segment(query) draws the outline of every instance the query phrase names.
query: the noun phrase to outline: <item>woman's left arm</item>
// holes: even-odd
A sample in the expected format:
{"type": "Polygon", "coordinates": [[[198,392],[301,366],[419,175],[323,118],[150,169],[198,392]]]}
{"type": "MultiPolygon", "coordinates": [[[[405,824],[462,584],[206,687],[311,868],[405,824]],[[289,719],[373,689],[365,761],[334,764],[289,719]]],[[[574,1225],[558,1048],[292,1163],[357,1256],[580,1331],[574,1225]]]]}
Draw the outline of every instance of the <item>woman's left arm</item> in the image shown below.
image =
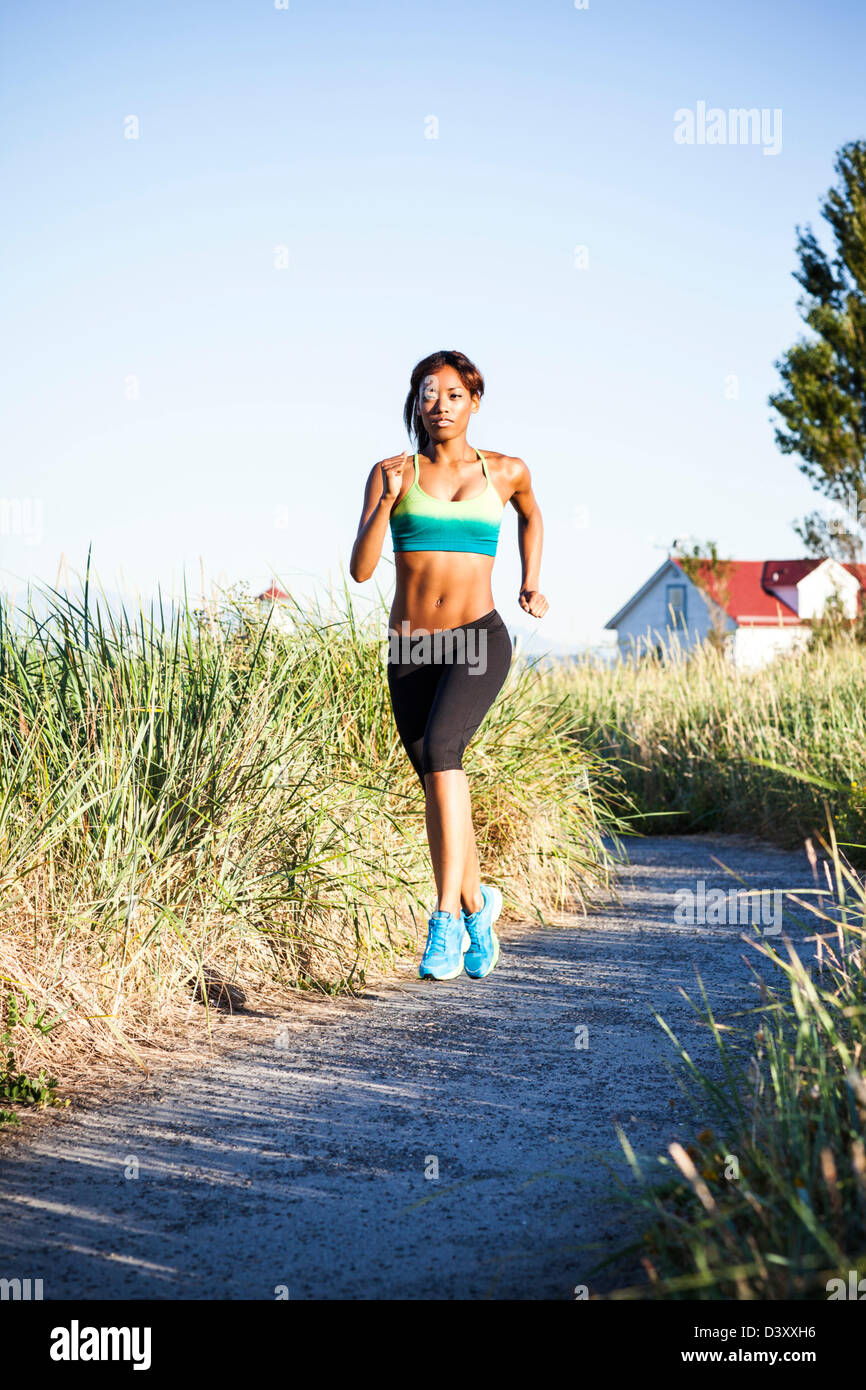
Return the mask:
{"type": "Polygon", "coordinates": [[[518,514],[518,543],[522,566],[522,576],[519,603],[522,609],[536,618],[541,618],[548,610],[550,604],[538,588],[543,539],[543,526],[541,513],[533,492],[530,471],[522,459],[511,459],[513,470],[513,491],[509,500],[518,514]]]}

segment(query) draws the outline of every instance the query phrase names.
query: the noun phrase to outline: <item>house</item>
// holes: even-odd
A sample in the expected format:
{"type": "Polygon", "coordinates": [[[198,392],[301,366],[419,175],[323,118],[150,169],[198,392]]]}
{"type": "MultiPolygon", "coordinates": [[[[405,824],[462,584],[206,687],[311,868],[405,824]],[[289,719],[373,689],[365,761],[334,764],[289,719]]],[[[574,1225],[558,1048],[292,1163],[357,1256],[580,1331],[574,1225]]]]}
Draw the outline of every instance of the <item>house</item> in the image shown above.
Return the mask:
{"type": "Polygon", "coordinates": [[[290,596],[273,582],[266,590],[255,596],[255,601],[262,616],[266,618],[270,617],[269,626],[270,630],[288,633],[294,629],[289,604],[290,596]]]}
{"type": "Polygon", "coordinates": [[[681,560],[671,555],[606,624],[606,629],[616,631],[619,650],[623,655],[665,647],[674,632],[681,645],[689,648],[714,635],[722,638],[735,664],[745,668],[759,667],[776,654],[805,644],[813,619],[822,615],[828,600],[838,593],[846,616],[853,619],[860,610],[866,578],[866,565],[840,562],[832,558],[792,560],[727,561],[715,567],[708,561],[700,561],[695,581],[686,573],[681,560]]]}
{"type": "Polygon", "coordinates": [[[287,600],[290,596],[273,582],[270,587],[261,593],[255,596],[256,601],[268,604],[287,600]]]}

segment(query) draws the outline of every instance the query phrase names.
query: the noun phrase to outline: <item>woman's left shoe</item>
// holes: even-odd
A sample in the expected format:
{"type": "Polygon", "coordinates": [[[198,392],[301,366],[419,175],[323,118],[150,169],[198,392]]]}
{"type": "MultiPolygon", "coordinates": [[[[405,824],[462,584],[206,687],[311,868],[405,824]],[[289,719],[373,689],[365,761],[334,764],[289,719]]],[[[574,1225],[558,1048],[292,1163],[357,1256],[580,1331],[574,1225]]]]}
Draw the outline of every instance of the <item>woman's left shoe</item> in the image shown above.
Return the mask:
{"type": "Polygon", "coordinates": [[[463,922],[472,944],[464,957],[464,970],[473,978],[483,978],[495,968],[500,954],[500,947],[494,924],[501,912],[503,903],[501,891],[495,887],[486,887],[481,885],[483,905],[476,914],[463,914],[463,922]]]}
{"type": "Polygon", "coordinates": [[[463,972],[465,952],[472,942],[464,923],[463,913],[458,917],[441,910],[435,910],[429,919],[427,944],[419,967],[419,977],[443,980],[454,979],[463,972]]]}

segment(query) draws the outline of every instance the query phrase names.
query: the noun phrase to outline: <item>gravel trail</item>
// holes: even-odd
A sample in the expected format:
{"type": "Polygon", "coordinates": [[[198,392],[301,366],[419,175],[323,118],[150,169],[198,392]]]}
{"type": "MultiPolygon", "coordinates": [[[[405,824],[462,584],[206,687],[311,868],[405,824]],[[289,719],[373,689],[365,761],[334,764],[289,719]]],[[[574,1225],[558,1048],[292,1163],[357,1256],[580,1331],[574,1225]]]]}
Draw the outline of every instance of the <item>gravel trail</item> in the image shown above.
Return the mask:
{"type": "MultiPolygon", "coordinates": [[[[744,959],[762,962],[737,924],[677,925],[673,916],[677,888],[739,886],[713,859],[720,859],[754,887],[794,889],[813,885],[806,857],[735,836],[667,836],[632,841],[618,882],[622,902],[565,927],[504,926],[502,963],[486,981],[421,982],[406,970],[362,1001],[332,1002],[313,1019],[275,1021],[229,1055],[203,1058],[200,1068],[181,1077],[167,1070],[136,1091],[65,1113],[8,1142],[0,1156],[0,1277],[43,1278],[45,1299],[272,1299],[281,1285],[292,1299],[573,1298],[576,1284],[599,1291],[639,1277],[631,1261],[591,1276],[594,1262],[640,1232],[612,1176],[629,1177],[613,1127],[619,1119],[638,1154],[651,1156],[694,1130],[669,1068],[676,1054],[651,1014],[658,1010],[696,1060],[715,1066],[713,1042],[678,989],[697,997],[696,970],[722,1018],[756,1002],[756,989],[744,959]],[[578,1027],[587,1027],[588,1047],[575,1047],[578,1027]]],[[[783,930],[801,938],[786,909],[783,930]]]]}

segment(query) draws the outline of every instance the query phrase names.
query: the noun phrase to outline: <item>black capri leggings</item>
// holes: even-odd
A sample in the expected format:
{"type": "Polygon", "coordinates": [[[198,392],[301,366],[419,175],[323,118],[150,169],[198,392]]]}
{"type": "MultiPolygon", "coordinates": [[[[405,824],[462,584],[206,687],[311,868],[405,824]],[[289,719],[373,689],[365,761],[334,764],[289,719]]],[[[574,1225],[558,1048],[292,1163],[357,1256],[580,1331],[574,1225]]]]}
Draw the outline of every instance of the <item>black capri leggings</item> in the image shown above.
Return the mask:
{"type": "Polygon", "coordinates": [[[511,663],[512,644],[505,624],[495,609],[473,622],[425,635],[390,634],[387,670],[389,691],[398,733],[423,786],[425,773],[462,768],[462,756],[505,681],[511,663]]]}

